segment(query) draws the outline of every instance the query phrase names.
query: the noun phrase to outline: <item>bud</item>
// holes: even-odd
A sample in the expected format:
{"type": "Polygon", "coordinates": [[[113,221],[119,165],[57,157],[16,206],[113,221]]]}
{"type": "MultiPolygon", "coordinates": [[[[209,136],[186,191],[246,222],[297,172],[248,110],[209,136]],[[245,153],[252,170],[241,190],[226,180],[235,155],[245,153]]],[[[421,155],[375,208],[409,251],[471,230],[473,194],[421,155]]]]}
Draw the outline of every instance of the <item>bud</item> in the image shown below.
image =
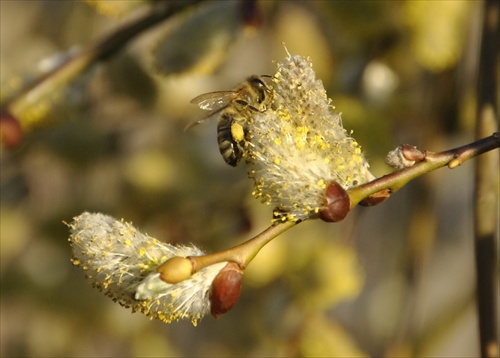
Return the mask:
{"type": "Polygon", "coordinates": [[[243,276],[243,272],[236,263],[229,262],[219,273],[213,281],[210,293],[210,298],[211,314],[216,318],[230,310],[236,303],[240,294],[241,282],[243,276]]]}
{"type": "Polygon", "coordinates": [[[371,195],[364,199],[359,202],[360,205],[365,206],[374,206],[386,200],[386,199],[390,197],[390,191],[391,190],[385,189],[371,195]]]}
{"type": "Polygon", "coordinates": [[[162,264],[157,270],[160,274],[160,279],[168,283],[174,284],[182,281],[190,277],[193,270],[193,266],[189,258],[177,257],[173,257],[162,264]]]}
{"type": "Polygon", "coordinates": [[[385,160],[386,164],[396,169],[401,169],[412,166],[417,162],[419,162],[425,159],[425,154],[415,147],[406,144],[399,146],[395,149],[388,153],[385,160]]]}
{"type": "Polygon", "coordinates": [[[327,222],[337,222],[343,220],[346,216],[350,210],[350,200],[348,195],[346,191],[337,183],[333,180],[327,187],[325,191],[325,202],[324,207],[320,209],[319,214],[321,219],[327,222]]]}
{"type": "Polygon", "coordinates": [[[426,154],[421,151],[415,146],[404,144],[405,145],[401,145],[402,151],[403,156],[408,160],[419,162],[425,159],[425,155],[426,154]]]}
{"type": "Polygon", "coordinates": [[[6,148],[13,148],[21,141],[23,136],[23,132],[20,124],[17,118],[14,117],[11,113],[2,111],[0,114],[0,140],[2,144],[6,148]]]}

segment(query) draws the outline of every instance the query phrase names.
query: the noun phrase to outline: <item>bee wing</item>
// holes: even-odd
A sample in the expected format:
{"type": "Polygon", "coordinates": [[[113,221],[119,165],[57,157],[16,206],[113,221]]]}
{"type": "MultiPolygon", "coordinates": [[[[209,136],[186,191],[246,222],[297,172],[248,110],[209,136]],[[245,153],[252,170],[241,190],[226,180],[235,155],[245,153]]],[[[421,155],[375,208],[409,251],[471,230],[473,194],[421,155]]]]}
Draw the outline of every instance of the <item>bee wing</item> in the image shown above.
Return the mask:
{"type": "Polygon", "coordinates": [[[212,111],[200,120],[189,123],[183,130],[187,130],[198,124],[199,124],[228,106],[231,102],[238,94],[238,92],[230,91],[217,91],[199,95],[191,100],[190,103],[199,105],[197,106],[203,110],[212,111]]]}
{"type": "Polygon", "coordinates": [[[213,92],[202,94],[192,99],[189,103],[197,104],[200,109],[211,111],[217,111],[229,105],[232,100],[238,95],[238,92],[232,91],[216,91],[218,92],[213,92]]]}

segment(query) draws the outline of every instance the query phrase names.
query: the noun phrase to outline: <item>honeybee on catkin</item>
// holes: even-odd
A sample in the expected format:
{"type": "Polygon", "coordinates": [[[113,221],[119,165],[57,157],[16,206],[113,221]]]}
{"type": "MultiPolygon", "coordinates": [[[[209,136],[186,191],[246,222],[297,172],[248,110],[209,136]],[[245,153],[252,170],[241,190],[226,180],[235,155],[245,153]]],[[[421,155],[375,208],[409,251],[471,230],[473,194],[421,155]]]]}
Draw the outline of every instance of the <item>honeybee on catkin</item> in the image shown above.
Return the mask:
{"type": "Polygon", "coordinates": [[[206,117],[187,126],[189,128],[204,121],[215,114],[219,114],[217,126],[217,139],[220,152],[225,162],[232,166],[236,166],[244,154],[246,138],[248,132],[246,128],[253,115],[258,112],[263,113],[270,107],[273,102],[273,91],[262,78],[266,76],[252,76],[238,85],[233,89],[229,91],[219,91],[207,93],[198,96],[191,100],[191,103],[196,104],[203,110],[211,111],[206,117]]]}

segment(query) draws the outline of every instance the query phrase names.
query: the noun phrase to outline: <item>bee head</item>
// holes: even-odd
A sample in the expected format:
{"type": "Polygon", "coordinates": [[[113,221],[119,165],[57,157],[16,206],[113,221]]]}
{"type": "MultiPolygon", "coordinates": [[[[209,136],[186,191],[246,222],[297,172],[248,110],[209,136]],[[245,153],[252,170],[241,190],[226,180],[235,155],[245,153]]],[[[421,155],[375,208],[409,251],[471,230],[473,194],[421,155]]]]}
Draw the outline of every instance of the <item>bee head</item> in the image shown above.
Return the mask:
{"type": "Polygon", "coordinates": [[[255,93],[254,94],[255,98],[254,99],[254,104],[258,104],[259,106],[254,107],[257,111],[262,112],[266,110],[269,100],[272,94],[272,91],[266,83],[262,79],[262,77],[272,77],[265,75],[263,76],[253,76],[249,77],[247,81],[253,89],[255,93]]]}

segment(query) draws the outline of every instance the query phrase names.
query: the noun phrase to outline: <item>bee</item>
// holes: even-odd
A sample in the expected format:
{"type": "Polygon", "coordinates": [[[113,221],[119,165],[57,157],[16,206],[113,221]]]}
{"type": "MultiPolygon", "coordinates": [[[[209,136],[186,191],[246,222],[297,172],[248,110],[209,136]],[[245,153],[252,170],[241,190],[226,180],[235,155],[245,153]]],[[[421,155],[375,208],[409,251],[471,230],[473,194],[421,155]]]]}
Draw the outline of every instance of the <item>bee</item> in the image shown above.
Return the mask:
{"type": "Polygon", "coordinates": [[[220,153],[227,164],[235,167],[243,156],[245,148],[245,142],[247,138],[247,126],[253,113],[264,112],[269,108],[273,101],[272,91],[261,78],[267,76],[252,76],[240,84],[230,91],[221,91],[206,93],[192,99],[191,103],[196,104],[203,110],[211,111],[206,117],[187,126],[186,129],[191,127],[204,121],[215,114],[219,113],[217,128],[217,139],[220,153]]]}

